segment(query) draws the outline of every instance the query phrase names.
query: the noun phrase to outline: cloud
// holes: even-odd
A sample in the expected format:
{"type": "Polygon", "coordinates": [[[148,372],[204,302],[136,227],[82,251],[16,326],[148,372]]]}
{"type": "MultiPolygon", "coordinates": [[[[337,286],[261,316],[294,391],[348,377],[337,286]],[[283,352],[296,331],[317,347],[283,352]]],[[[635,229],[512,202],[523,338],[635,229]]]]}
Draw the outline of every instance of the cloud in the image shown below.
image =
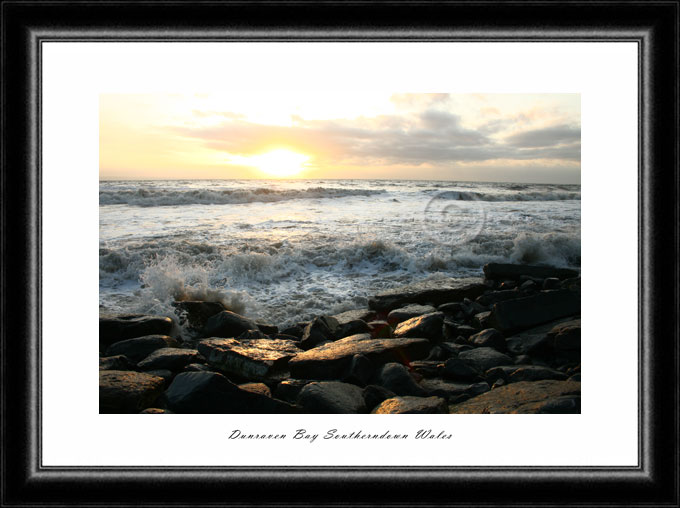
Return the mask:
{"type": "Polygon", "coordinates": [[[505,138],[505,142],[510,145],[520,147],[545,147],[566,144],[580,143],[581,135],[581,129],[564,125],[549,127],[539,129],[529,130],[512,135],[505,138]]]}

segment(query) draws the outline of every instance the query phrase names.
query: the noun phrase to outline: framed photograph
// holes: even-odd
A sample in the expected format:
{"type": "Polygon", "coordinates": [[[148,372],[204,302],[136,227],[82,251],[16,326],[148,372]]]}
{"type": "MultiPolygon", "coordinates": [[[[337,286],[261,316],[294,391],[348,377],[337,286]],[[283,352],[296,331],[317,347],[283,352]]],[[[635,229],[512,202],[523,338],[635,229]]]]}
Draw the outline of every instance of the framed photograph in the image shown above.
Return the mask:
{"type": "Polygon", "coordinates": [[[3,2],[2,332],[3,348],[3,503],[9,505],[75,504],[256,505],[583,504],[678,505],[678,130],[678,3],[483,3],[467,2],[367,3],[11,2],[3,2]]]}

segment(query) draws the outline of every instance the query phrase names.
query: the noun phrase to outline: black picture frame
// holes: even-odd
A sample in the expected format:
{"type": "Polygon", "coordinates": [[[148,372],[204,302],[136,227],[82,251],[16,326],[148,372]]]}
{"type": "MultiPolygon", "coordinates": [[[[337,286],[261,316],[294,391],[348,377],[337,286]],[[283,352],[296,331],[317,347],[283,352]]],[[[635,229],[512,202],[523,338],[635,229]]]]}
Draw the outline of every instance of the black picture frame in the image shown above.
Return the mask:
{"type": "Polygon", "coordinates": [[[2,10],[2,506],[134,504],[183,505],[319,505],[323,504],[444,505],[582,504],[678,506],[678,302],[678,196],[678,2],[382,2],[109,2],[4,1],[2,10]],[[301,467],[270,468],[262,467],[213,468],[193,467],[43,467],[40,463],[40,405],[41,297],[41,65],[41,42],[48,41],[415,41],[636,41],[639,46],[640,91],[639,228],[639,422],[640,464],[636,467],[541,468],[461,467],[397,467],[393,468],[301,467]]]}

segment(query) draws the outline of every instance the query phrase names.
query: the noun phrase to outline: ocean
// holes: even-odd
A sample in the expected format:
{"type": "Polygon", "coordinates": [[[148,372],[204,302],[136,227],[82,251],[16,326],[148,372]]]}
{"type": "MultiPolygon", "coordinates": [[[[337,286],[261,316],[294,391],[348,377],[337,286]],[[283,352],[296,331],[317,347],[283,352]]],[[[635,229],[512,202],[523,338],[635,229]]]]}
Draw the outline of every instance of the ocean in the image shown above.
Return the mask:
{"type": "Polygon", "coordinates": [[[152,313],[173,316],[172,301],[183,299],[220,301],[236,312],[279,326],[366,306],[368,297],[382,290],[424,281],[435,282],[453,277],[481,276],[484,263],[511,262],[580,267],[580,185],[366,180],[175,180],[171,181],[101,181],[99,193],[99,233],[100,313],[152,313]]]}

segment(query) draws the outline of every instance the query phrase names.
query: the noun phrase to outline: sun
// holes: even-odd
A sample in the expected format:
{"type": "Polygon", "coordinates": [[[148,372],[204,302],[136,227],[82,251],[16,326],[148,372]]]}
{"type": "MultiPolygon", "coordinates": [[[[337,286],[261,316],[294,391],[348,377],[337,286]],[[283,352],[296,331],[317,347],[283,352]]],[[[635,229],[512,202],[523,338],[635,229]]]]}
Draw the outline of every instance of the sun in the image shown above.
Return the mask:
{"type": "Polygon", "coordinates": [[[308,156],[285,149],[278,149],[261,154],[249,157],[249,163],[268,175],[279,178],[283,178],[293,176],[299,173],[304,169],[303,165],[309,158],[308,156]]]}

